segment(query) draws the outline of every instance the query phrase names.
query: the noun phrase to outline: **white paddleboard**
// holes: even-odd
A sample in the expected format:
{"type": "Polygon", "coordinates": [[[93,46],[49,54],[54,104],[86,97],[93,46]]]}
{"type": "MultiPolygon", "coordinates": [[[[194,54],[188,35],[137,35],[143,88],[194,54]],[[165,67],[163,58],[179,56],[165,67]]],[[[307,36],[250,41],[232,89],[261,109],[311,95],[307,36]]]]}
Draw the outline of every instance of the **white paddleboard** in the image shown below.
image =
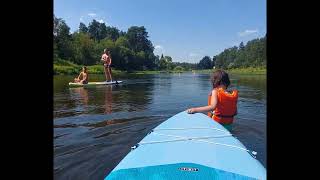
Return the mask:
{"type": "Polygon", "coordinates": [[[101,85],[105,85],[118,84],[124,82],[122,81],[112,81],[110,82],[105,81],[101,82],[88,82],[88,84],[84,84],[78,83],[69,82],[69,86],[74,86],[72,87],[79,86],[77,87],[84,86],[90,86],[101,85]]]}

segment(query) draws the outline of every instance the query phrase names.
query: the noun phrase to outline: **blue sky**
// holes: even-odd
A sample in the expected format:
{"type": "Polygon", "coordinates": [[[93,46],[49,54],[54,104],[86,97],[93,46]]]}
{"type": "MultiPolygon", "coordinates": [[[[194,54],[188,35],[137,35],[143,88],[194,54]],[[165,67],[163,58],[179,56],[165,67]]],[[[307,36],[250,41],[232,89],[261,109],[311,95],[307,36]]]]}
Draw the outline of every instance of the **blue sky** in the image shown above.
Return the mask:
{"type": "Polygon", "coordinates": [[[56,17],[64,19],[73,32],[79,28],[79,23],[82,22],[88,25],[94,19],[103,22],[107,25],[116,27],[121,30],[125,31],[132,26],[145,26],[147,30],[149,37],[155,47],[154,54],[159,55],[163,54],[171,56],[174,62],[198,62],[203,56],[207,55],[211,57],[220,53],[226,48],[239,45],[242,40],[245,43],[249,40],[260,37],[263,37],[266,33],[266,0],[54,0],[54,13],[56,17]]]}

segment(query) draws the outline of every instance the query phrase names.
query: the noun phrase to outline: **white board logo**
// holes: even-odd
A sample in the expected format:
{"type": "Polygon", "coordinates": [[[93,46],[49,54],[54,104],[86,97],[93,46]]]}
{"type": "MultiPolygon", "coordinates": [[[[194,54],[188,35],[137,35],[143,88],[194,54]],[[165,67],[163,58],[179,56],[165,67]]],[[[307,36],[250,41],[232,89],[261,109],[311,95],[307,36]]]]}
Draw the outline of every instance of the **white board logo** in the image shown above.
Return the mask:
{"type": "Polygon", "coordinates": [[[179,170],[184,171],[188,171],[195,172],[200,171],[198,170],[200,169],[196,168],[183,167],[179,168],[179,170]]]}

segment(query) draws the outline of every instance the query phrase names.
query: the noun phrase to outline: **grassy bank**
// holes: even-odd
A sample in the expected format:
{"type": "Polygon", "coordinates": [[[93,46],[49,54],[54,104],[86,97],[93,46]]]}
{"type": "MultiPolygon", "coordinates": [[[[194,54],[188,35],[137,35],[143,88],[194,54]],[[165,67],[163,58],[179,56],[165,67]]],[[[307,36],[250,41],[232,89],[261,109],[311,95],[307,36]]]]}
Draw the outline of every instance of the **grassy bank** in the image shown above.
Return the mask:
{"type": "MultiPolygon", "coordinates": [[[[76,75],[80,73],[82,67],[81,65],[77,65],[67,61],[56,61],[53,66],[55,75],[59,74],[70,75],[76,75]]],[[[266,73],[266,68],[256,68],[251,67],[247,68],[239,68],[225,70],[229,73],[232,74],[238,74],[259,75],[265,75],[266,73]]],[[[171,73],[176,73],[189,72],[191,71],[184,71],[180,70],[180,71],[175,70],[165,71],[149,71],[151,70],[143,71],[139,71],[129,72],[118,70],[117,70],[113,68],[111,72],[115,75],[134,74],[134,75],[149,74],[171,73]]],[[[93,65],[91,66],[87,66],[89,74],[104,74],[104,69],[102,65],[93,65]]],[[[204,70],[193,70],[193,72],[198,73],[211,73],[215,70],[213,69],[208,69],[204,70]]]]}
{"type": "MultiPolygon", "coordinates": [[[[53,65],[55,75],[61,75],[59,74],[66,75],[75,75],[79,74],[82,68],[82,66],[81,65],[77,65],[67,61],[56,61],[53,65]]],[[[144,71],[137,71],[129,72],[113,69],[115,68],[112,68],[112,72],[114,75],[133,74],[138,74],[136,75],[143,74],[150,74],[169,73],[180,73],[185,71],[174,71],[176,70],[168,71],[149,71],[151,70],[144,71]]],[[[87,66],[88,72],[91,74],[104,74],[104,69],[102,65],[93,65],[91,66],[87,66]]]]}
{"type": "Polygon", "coordinates": [[[172,70],[166,71],[158,71],[154,70],[152,71],[148,70],[146,71],[140,71],[130,72],[130,74],[153,74],[168,73],[178,73],[189,72],[187,71],[176,71],[172,70]]]}
{"type": "Polygon", "coordinates": [[[250,68],[239,68],[228,70],[228,72],[230,72],[232,74],[247,74],[262,75],[266,75],[266,70],[267,72],[266,68],[254,68],[248,67],[250,68]]]}
{"type": "MultiPolygon", "coordinates": [[[[242,68],[228,69],[225,71],[231,74],[241,74],[246,75],[244,74],[251,75],[265,75],[266,73],[266,68],[259,68],[250,67],[246,68],[242,68]]],[[[201,73],[211,73],[215,70],[213,69],[207,69],[205,70],[195,70],[192,72],[201,73]]]]}
{"type": "MultiPolygon", "coordinates": [[[[54,64],[54,74],[57,75],[76,75],[80,73],[82,66],[77,66],[79,65],[72,66],[58,65],[54,64]]],[[[170,73],[181,73],[185,71],[149,71],[151,70],[143,71],[138,71],[128,72],[114,69],[113,67],[112,69],[112,73],[116,75],[127,74],[138,74],[136,75],[143,74],[151,74],[170,73]]],[[[102,65],[93,65],[91,66],[87,66],[88,72],[91,74],[104,74],[104,69],[102,65]]]]}
{"type": "MultiPolygon", "coordinates": [[[[80,72],[82,68],[82,66],[71,63],[67,61],[58,61],[53,64],[54,74],[56,75],[60,74],[65,75],[78,75],[80,72]]],[[[91,66],[87,66],[88,72],[91,74],[104,74],[104,69],[102,65],[93,65],[91,66]]],[[[115,75],[119,75],[127,73],[119,70],[113,69],[112,69],[112,73],[115,75]]]]}

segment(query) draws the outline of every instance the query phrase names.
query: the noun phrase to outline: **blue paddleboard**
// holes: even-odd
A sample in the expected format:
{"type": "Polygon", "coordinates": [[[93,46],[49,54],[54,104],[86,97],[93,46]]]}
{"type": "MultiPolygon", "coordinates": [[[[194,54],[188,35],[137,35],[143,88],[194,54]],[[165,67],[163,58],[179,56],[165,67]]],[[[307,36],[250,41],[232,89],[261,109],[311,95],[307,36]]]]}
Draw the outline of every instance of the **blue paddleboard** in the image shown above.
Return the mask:
{"type": "Polygon", "coordinates": [[[132,148],[131,152],[119,163],[105,179],[107,180],[118,179],[211,179],[266,179],[266,170],[262,164],[255,158],[255,152],[250,151],[227,130],[221,125],[202,113],[190,114],[184,111],[170,118],[152,130],[148,135],[132,148]]]}

